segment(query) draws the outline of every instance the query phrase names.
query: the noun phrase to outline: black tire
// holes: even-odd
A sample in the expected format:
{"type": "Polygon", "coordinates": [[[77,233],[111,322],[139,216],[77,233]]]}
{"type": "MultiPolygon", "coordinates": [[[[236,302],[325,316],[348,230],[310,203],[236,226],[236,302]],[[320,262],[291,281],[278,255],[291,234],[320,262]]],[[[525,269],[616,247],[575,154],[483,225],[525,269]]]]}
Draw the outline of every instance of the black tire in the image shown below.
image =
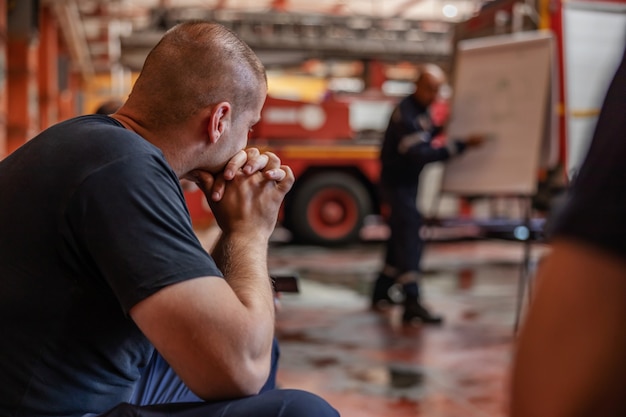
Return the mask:
{"type": "Polygon", "coordinates": [[[304,183],[298,184],[290,205],[286,207],[291,231],[296,242],[303,243],[325,245],[337,245],[357,242],[366,216],[372,213],[372,202],[366,187],[355,177],[342,172],[335,171],[316,174],[306,179],[304,183]]]}

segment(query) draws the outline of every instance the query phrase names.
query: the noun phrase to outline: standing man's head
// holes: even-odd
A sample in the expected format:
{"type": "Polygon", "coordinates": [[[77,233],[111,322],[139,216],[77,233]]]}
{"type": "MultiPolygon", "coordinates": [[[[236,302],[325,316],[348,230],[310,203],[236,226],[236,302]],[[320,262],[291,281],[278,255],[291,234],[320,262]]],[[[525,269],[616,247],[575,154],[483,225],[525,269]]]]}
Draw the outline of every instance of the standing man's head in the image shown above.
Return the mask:
{"type": "Polygon", "coordinates": [[[232,32],[219,24],[195,21],[179,24],[168,31],[149,54],[127,101],[115,117],[160,148],[179,176],[193,169],[203,169],[214,173],[219,171],[234,154],[246,146],[249,129],[258,121],[267,92],[267,81],[264,67],[252,50],[232,32]]]}
{"type": "Polygon", "coordinates": [[[441,69],[437,66],[432,64],[427,64],[420,67],[418,75],[415,82],[415,91],[413,94],[416,100],[425,107],[430,106],[436,99],[439,93],[440,88],[445,81],[445,75],[441,69]]]}

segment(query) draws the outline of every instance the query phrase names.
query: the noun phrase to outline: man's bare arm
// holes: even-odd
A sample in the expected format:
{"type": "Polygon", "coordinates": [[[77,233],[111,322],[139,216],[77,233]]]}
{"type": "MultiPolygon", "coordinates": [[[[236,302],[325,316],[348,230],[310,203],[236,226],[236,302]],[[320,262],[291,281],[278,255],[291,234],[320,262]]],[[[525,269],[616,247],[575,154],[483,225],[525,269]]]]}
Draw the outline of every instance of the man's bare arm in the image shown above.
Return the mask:
{"type": "MultiPolygon", "coordinates": [[[[240,171],[225,186],[224,193],[219,202],[212,201],[211,206],[223,234],[214,251],[216,263],[222,268],[225,278],[203,277],[169,286],[139,303],[131,311],[131,316],[189,388],[202,398],[209,399],[240,397],[257,393],[268,376],[274,325],[274,308],[273,295],[267,268],[267,248],[281,202],[294,181],[291,169],[283,166],[285,177],[282,181],[268,180],[261,171],[248,175],[240,171]]],[[[206,189],[207,197],[212,194],[206,189]]]]}
{"type": "Polygon", "coordinates": [[[561,240],[554,242],[553,251],[541,266],[537,276],[537,291],[520,335],[513,368],[511,417],[534,417],[543,416],[558,417],[626,415],[626,404],[623,399],[623,377],[626,373],[626,334],[624,330],[626,315],[626,261],[616,256],[586,244],[570,241],[561,240]]]}

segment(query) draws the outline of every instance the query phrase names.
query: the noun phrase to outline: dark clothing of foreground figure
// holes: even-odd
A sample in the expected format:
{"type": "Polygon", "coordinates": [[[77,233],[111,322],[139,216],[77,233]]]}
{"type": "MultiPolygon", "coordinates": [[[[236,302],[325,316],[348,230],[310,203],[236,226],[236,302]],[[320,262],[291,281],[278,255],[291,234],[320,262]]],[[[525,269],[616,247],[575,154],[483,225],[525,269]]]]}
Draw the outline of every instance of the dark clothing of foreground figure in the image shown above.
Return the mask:
{"type": "MultiPolygon", "coordinates": [[[[48,129],[0,163],[0,187],[3,197],[0,201],[2,239],[0,243],[0,330],[5,337],[0,350],[0,415],[42,416],[78,416],[101,413],[130,398],[143,371],[154,354],[163,369],[166,365],[127,314],[128,308],[141,299],[167,285],[199,276],[221,274],[194,234],[179,182],[158,149],[110,117],[94,115],[70,120],[48,129]]],[[[234,409],[241,408],[244,415],[274,416],[274,410],[287,398],[308,398],[307,394],[294,391],[276,391],[267,401],[263,396],[251,397],[235,407],[232,402],[183,406],[163,406],[163,410],[185,410],[186,415],[220,415],[206,412],[228,408],[235,417],[234,409]]],[[[169,369],[172,387],[187,393],[187,400],[194,398],[169,369]]],[[[140,408],[123,405],[106,415],[123,415],[128,409],[142,416],[140,408]]],[[[143,397],[135,395],[138,404],[147,404],[155,392],[144,392],[143,397]]],[[[149,389],[164,388],[161,380],[149,389]]],[[[310,396],[314,406],[319,401],[310,396]]]]}
{"type": "Polygon", "coordinates": [[[1,345],[0,401],[5,415],[16,408],[26,415],[81,415],[88,412],[103,412],[130,396],[142,369],[149,361],[154,348],[128,317],[128,311],[136,302],[169,284],[199,276],[222,276],[194,234],[178,179],[157,148],[109,117],[93,115],[80,117],[54,126],[28,142],[0,163],[1,216],[0,278],[2,282],[0,326],[7,337],[1,345]],[[177,262],[164,262],[173,257],[177,262]]]}
{"type": "Polygon", "coordinates": [[[566,204],[558,213],[551,236],[551,251],[541,263],[536,278],[535,293],[519,336],[513,370],[511,417],[556,416],[605,417],[626,415],[626,403],[624,399],[624,375],[626,371],[626,266],[626,59],[625,54],[608,90],[587,156],[571,188],[566,204]]]}
{"type": "Polygon", "coordinates": [[[302,391],[272,389],[276,361],[274,296],[267,266],[267,247],[282,201],[296,179],[275,154],[247,147],[247,135],[259,118],[267,90],[265,69],[249,47],[223,26],[206,22],[185,22],[169,30],[150,53],[127,101],[114,114],[77,117],[50,127],[0,161],[0,411],[0,416],[43,417],[121,416],[240,417],[337,417],[337,412],[321,398],[302,391]],[[204,193],[222,233],[209,255],[195,235],[179,180],[192,180],[204,193]]]}
{"type": "Polygon", "coordinates": [[[626,258],[626,85],[626,63],[622,62],[608,91],[587,156],[576,178],[566,205],[555,220],[553,233],[555,237],[565,236],[587,241],[626,258]]]}

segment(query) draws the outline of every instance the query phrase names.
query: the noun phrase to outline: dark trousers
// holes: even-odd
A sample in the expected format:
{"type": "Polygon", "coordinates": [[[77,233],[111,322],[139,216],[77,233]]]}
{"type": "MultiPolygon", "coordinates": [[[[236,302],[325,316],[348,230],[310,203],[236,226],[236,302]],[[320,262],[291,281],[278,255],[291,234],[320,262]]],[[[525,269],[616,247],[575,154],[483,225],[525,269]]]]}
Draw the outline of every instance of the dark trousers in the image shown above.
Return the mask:
{"type": "Polygon", "coordinates": [[[421,268],[420,264],[424,246],[424,242],[420,234],[420,230],[423,224],[423,218],[417,207],[416,201],[417,197],[417,186],[387,186],[383,184],[383,196],[390,209],[389,217],[387,221],[390,229],[390,235],[386,243],[385,264],[397,270],[397,276],[407,272],[420,272],[421,268]]]}
{"type": "Polygon", "coordinates": [[[125,403],[119,405],[99,417],[339,417],[338,412],[322,399],[315,395],[304,391],[273,389],[257,395],[236,400],[203,403],[195,402],[174,403],[144,406],[138,406],[125,403]]]}
{"type": "Polygon", "coordinates": [[[322,399],[314,394],[298,390],[286,390],[276,389],[276,374],[279,356],[278,342],[274,339],[271,372],[265,385],[258,395],[236,400],[213,402],[205,402],[190,391],[156,350],[149,364],[145,369],[129,403],[122,403],[99,417],[339,417],[338,412],[322,399]]]}

